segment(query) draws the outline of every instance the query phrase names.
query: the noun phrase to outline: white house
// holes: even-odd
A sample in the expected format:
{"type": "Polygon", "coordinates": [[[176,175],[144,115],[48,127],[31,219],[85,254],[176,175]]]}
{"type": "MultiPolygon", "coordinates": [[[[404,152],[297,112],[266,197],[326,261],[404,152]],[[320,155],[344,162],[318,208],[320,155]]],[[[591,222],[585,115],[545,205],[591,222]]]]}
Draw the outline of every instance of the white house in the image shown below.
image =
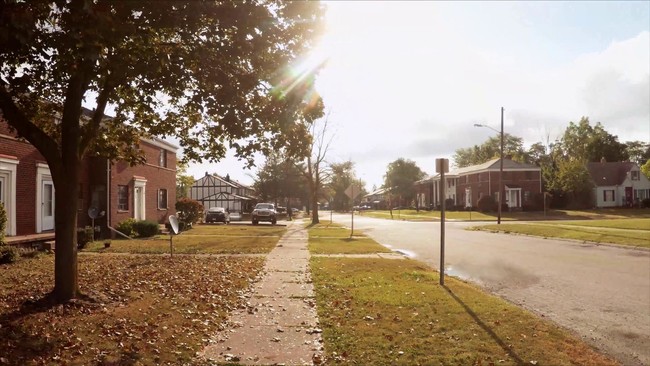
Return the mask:
{"type": "Polygon", "coordinates": [[[640,170],[639,165],[633,162],[610,162],[602,161],[588,163],[587,167],[595,186],[594,191],[596,207],[612,207],[631,206],[636,204],[642,200],[650,197],[650,181],[640,170]]]}
{"type": "Polygon", "coordinates": [[[231,212],[238,212],[242,213],[252,211],[252,206],[255,201],[254,192],[251,188],[237,181],[230,179],[229,175],[222,177],[216,174],[208,174],[207,172],[205,176],[195,181],[189,190],[189,194],[190,198],[198,201],[203,205],[206,210],[212,207],[222,207],[227,209],[231,212]]]}

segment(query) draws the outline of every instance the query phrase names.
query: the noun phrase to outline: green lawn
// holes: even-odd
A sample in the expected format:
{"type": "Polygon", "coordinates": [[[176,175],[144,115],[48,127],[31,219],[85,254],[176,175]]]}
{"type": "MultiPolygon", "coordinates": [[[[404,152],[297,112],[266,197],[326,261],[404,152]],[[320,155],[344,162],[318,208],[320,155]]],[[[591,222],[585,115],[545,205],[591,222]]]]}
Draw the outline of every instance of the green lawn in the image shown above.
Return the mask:
{"type": "Polygon", "coordinates": [[[367,237],[361,232],[355,230],[353,238],[350,238],[351,230],[340,225],[336,224],[319,224],[308,226],[309,240],[309,249],[312,254],[360,254],[383,253],[391,252],[389,249],[377,243],[372,239],[367,237]]]}
{"type": "MultiPolygon", "coordinates": [[[[286,231],[286,227],[282,226],[260,225],[198,225],[193,228],[178,235],[173,238],[174,253],[193,254],[237,254],[241,253],[246,254],[268,253],[275,247],[280,238],[286,231]]],[[[83,250],[93,252],[156,254],[170,253],[169,235],[159,235],[153,238],[129,240],[124,239],[112,240],[109,248],[105,250],[103,241],[91,243],[83,250]]]]}
{"type": "Polygon", "coordinates": [[[473,230],[480,230],[530,235],[544,237],[560,238],[602,243],[607,243],[650,248],[650,219],[611,219],[613,220],[569,221],[539,222],[493,225],[485,225],[469,228],[473,230]]]}
{"type": "MultiPolygon", "coordinates": [[[[544,212],[502,212],[502,221],[526,221],[549,220],[577,220],[582,219],[587,220],[610,219],[635,218],[650,218],[650,209],[626,209],[614,208],[612,209],[578,210],[549,210],[545,216],[544,212]]],[[[440,211],[393,210],[392,220],[438,220],[440,217],[440,211]]],[[[453,220],[478,221],[497,221],[497,213],[483,213],[476,211],[446,211],[446,218],[453,220]]],[[[362,211],[361,216],[391,219],[390,211],[386,210],[362,211]]]]}
{"type": "Polygon", "coordinates": [[[419,262],[411,260],[333,258],[313,257],[310,264],[315,288],[317,309],[325,343],[326,356],[332,363],[370,365],[519,365],[527,364],[550,365],[616,365],[616,362],[597,352],[573,335],[557,326],[494,296],[486,294],[474,286],[452,278],[446,278],[446,287],[440,287],[438,273],[419,262]]]}

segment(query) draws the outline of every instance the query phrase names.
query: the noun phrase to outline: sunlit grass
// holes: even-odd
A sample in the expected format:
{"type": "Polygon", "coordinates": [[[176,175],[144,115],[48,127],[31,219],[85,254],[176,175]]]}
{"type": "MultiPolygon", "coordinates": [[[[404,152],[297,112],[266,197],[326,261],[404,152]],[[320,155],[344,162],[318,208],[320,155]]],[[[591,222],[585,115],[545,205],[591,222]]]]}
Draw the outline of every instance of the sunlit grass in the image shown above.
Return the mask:
{"type": "Polygon", "coordinates": [[[565,221],[524,223],[513,224],[487,225],[478,226],[470,228],[472,230],[483,230],[487,231],[522,234],[550,238],[559,238],[600,243],[608,243],[629,246],[634,246],[650,248],[650,219],[619,219],[613,220],[573,221],[569,222],[565,221]]]}
{"type": "Polygon", "coordinates": [[[309,249],[312,254],[359,254],[382,253],[392,252],[389,249],[379,244],[361,232],[355,230],[353,238],[350,237],[351,231],[350,229],[337,224],[319,224],[308,226],[309,240],[309,249]]]}
{"type": "Polygon", "coordinates": [[[554,365],[616,365],[617,363],[598,353],[574,336],[551,323],[496,297],[484,293],[474,286],[452,278],[446,278],[446,287],[440,287],[438,273],[419,262],[410,260],[331,258],[313,257],[311,261],[312,278],[315,286],[318,313],[323,332],[327,357],[334,363],[369,365],[502,365],[525,364],[554,365]]]}
{"type": "MultiPolygon", "coordinates": [[[[502,212],[502,221],[523,221],[582,219],[587,220],[610,219],[635,218],[650,218],[650,210],[646,209],[626,209],[614,208],[612,209],[576,210],[549,210],[545,213],[541,211],[539,212],[526,212],[520,211],[512,212],[506,211],[502,212]]],[[[477,211],[445,211],[445,218],[452,220],[479,221],[496,221],[498,216],[496,212],[484,213],[477,211]]],[[[440,211],[393,210],[392,220],[436,220],[440,219],[440,211]]],[[[362,211],[360,215],[368,217],[391,219],[390,211],[386,210],[371,210],[369,211],[362,211]]]]}
{"type": "MultiPolygon", "coordinates": [[[[282,226],[260,225],[255,226],[249,225],[199,225],[191,229],[173,237],[173,247],[174,253],[191,254],[244,254],[267,253],[275,247],[280,238],[286,231],[286,227],[282,226]]],[[[132,240],[122,239],[110,241],[110,248],[105,248],[103,241],[89,243],[85,250],[93,252],[155,254],[170,253],[170,235],[159,235],[153,238],[132,240]]]]}

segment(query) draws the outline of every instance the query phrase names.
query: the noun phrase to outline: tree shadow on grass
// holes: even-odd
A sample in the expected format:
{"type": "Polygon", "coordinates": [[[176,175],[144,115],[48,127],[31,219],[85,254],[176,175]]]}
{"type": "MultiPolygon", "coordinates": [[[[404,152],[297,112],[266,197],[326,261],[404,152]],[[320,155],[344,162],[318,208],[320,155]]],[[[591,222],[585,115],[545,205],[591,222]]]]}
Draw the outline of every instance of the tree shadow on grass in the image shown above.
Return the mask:
{"type": "Polygon", "coordinates": [[[513,358],[517,365],[525,365],[526,363],[497,335],[488,325],[484,323],[474,311],[453,292],[450,288],[443,284],[443,288],[449,293],[451,297],[459,303],[464,309],[485,332],[489,334],[492,339],[504,350],[506,354],[513,358]]]}
{"type": "MultiPolygon", "coordinates": [[[[38,328],[39,323],[29,317],[50,312],[61,312],[60,317],[65,317],[66,308],[91,305],[98,303],[96,299],[82,293],[74,300],[64,304],[57,302],[51,292],[38,298],[27,300],[14,310],[0,315],[0,355],[4,358],[0,362],[4,365],[22,365],[34,363],[43,364],[62,362],[64,361],[57,359],[65,348],[70,346],[70,342],[59,333],[42,328],[38,328]]],[[[133,354],[123,353],[118,364],[122,365],[131,364],[137,359],[133,354]]]]}

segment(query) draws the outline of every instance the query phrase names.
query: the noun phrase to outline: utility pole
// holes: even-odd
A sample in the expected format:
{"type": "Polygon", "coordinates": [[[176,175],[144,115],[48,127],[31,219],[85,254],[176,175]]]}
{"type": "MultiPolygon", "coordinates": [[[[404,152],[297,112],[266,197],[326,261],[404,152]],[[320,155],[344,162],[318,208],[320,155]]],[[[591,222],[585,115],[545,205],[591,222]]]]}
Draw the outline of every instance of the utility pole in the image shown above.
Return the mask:
{"type": "Polygon", "coordinates": [[[497,223],[501,225],[502,211],[502,202],[506,201],[504,200],[503,174],[503,170],[504,148],[504,109],[505,108],[501,107],[501,119],[500,142],[500,162],[499,185],[499,191],[498,214],[498,219],[497,223]]]}

